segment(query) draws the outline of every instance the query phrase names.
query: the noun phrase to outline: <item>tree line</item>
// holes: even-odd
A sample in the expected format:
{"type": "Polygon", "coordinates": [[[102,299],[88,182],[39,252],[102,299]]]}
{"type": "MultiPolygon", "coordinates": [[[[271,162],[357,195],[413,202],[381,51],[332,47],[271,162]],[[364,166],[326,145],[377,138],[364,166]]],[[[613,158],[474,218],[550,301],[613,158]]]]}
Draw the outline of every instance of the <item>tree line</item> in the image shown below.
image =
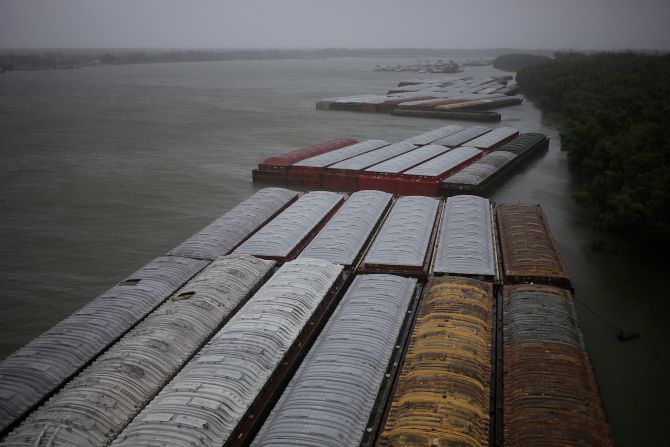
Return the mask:
{"type": "Polygon", "coordinates": [[[493,62],[493,67],[501,70],[517,72],[521,67],[535,65],[549,61],[549,57],[542,55],[518,53],[512,53],[510,54],[506,54],[496,57],[493,62]]]}
{"type": "Polygon", "coordinates": [[[641,243],[652,250],[659,246],[670,249],[670,55],[659,56],[630,53],[604,53],[585,56],[574,53],[556,53],[554,60],[521,68],[516,77],[522,92],[539,104],[543,109],[560,117],[562,149],[567,151],[569,163],[579,177],[578,197],[591,210],[598,225],[605,230],[620,233],[641,243]]]}
{"type": "Polygon", "coordinates": [[[6,70],[68,68],[95,65],[127,64],[173,62],[189,62],[243,60],[302,59],[337,57],[466,57],[495,55],[510,51],[509,49],[493,49],[471,50],[403,48],[356,49],[346,48],[321,48],[319,49],[214,49],[210,50],[200,49],[176,50],[110,50],[104,51],[92,50],[10,51],[0,52],[0,66],[6,70]]]}

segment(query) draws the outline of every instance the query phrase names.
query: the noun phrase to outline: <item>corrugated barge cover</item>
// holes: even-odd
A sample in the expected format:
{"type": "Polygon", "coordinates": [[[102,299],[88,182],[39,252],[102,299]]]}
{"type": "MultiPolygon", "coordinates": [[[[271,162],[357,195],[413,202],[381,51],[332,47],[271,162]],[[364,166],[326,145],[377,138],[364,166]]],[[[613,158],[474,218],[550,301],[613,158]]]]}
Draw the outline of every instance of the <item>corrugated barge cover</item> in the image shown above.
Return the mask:
{"type": "Polygon", "coordinates": [[[504,432],[504,445],[517,447],[582,445],[587,446],[613,446],[613,442],[588,356],[584,348],[570,292],[548,286],[529,284],[514,286],[504,286],[503,293],[504,350],[503,360],[504,386],[503,390],[504,432]]]}
{"type": "Polygon", "coordinates": [[[364,172],[396,174],[406,170],[418,164],[430,159],[447,151],[446,147],[438,145],[426,145],[378,164],[366,169],[364,172]]]}
{"type": "Polygon", "coordinates": [[[468,146],[484,149],[488,149],[505,140],[513,136],[518,134],[518,130],[510,127],[500,127],[492,130],[492,131],[482,135],[468,142],[468,146]]]}
{"type": "Polygon", "coordinates": [[[253,292],[273,268],[275,262],[262,260],[249,256],[232,255],[216,260],[193,279],[76,377],[44,405],[34,412],[2,442],[3,446],[29,446],[40,445],[40,440],[48,440],[48,446],[105,446],[113,439],[170,379],[184,363],[207,339],[253,292]]]}
{"type": "Polygon", "coordinates": [[[148,314],[205,266],[209,262],[179,257],[158,257],[135,273],[21,348],[0,363],[0,433],[6,429],[32,407],[45,398],[148,314]]]}
{"type": "Polygon", "coordinates": [[[463,127],[456,125],[449,125],[430,131],[426,132],[404,140],[405,141],[413,144],[422,145],[430,144],[436,140],[463,130],[463,127]]]}
{"type": "Polygon", "coordinates": [[[473,126],[460,131],[446,137],[439,139],[433,143],[441,145],[448,147],[457,147],[492,130],[488,127],[482,126],[473,126]]]}
{"type": "Polygon", "coordinates": [[[239,246],[233,253],[237,253],[280,258],[287,257],[332,210],[344,198],[339,194],[322,191],[314,191],[301,196],[297,201],[239,246]]]}
{"type": "Polygon", "coordinates": [[[536,205],[510,204],[496,205],[496,212],[499,228],[502,252],[504,271],[506,277],[528,278],[546,278],[550,280],[569,281],[569,277],[554,241],[542,209],[536,205]]]}
{"type": "Polygon", "coordinates": [[[439,205],[439,201],[433,198],[416,196],[405,196],[397,200],[365,257],[364,263],[369,264],[419,267],[423,266],[426,257],[426,253],[430,240],[435,219],[439,205]]]}
{"type": "Polygon", "coordinates": [[[366,241],[392,199],[392,195],[381,191],[361,191],[353,193],[350,197],[298,257],[321,259],[334,263],[349,266],[353,264],[366,241]]]}
{"type": "Polygon", "coordinates": [[[489,445],[489,428],[492,322],[492,285],[475,280],[455,277],[432,279],[428,286],[428,291],[421,303],[402,370],[397,383],[386,424],[377,445],[384,447],[407,446],[464,446],[480,447],[489,445]]]}
{"type": "Polygon", "coordinates": [[[585,346],[579,326],[574,304],[570,292],[550,286],[534,285],[520,285],[518,286],[506,286],[504,297],[504,341],[506,346],[526,342],[542,342],[561,343],[585,351],[585,346]]]}
{"type": "Polygon", "coordinates": [[[517,155],[521,155],[547,139],[546,135],[538,133],[526,133],[521,135],[497,149],[496,151],[505,151],[513,153],[517,155]]]}
{"type": "Polygon", "coordinates": [[[366,430],[366,426],[416,284],[416,280],[392,275],[364,275],[357,276],[265,423],[251,446],[257,447],[276,446],[354,446],[359,444],[366,430]]]}
{"type": "Polygon", "coordinates": [[[296,163],[292,166],[307,167],[325,167],[352,157],[354,157],[389,144],[388,142],[381,140],[369,140],[362,142],[333,151],[314,157],[309,158],[296,163]]]}
{"type": "Polygon", "coordinates": [[[319,260],[301,259],[285,264],[176,376],[131,423],[115,441],[114,446],[158,446],[175,445],[186,446],[197,445],[222,446],[247,412],[259,393],[268,382],[301,332],[340,276],[343,267],[319,260]]]}
{"type": "Polygon", "coordinates": [[[496,173],[514,159],[516,155],[510,152],[498,150],[486,155],[479,160],[444,180],[444,183],[452,184],[473,185],[479,185],[486,181],[491,176],[496,173]]]}
{"type": "Polygon", "coordinates": [[[356,171],[362,170],[381,162],[405,153],[417,148],[419,146],[406,142],[399,142],[366,153],[335,164],[330,166],[329,169],[351,170],[356,171]]]}
{"type": "Polygon", "coordinates": [[[259,163],[259,166],[278,167],[284,167],[289,166],[299,161],[338,149],[358,143],[358,140],[350,138],[342,138],[311,146],[299,149],[286,153],[270,157],[259,163]]]}
{"type": "Polygon", "coordinates": [[[471,147],[457,147],[417,166],[404,172],[404,175],[408,175],[432,177],[437,177],[445,173],[471,159],[481,154],[481,150],[471,147]]]}
{"type": "Polygon", "coordinates": [[[168,253],[170,255],[176,255],[211,260],[227,254],[236,246],[297,197],[298,193],[283,188],[266,188],[259,191],[232,209],[168,253]]]}
{"type": "Polygon", "coordinates": [[[398,104],[398,108],[409,109],[431,109],[439,105],[449,104],[462,100],[453,98],[447,97],[446,98],[432,99],[421,100],[415,101],[409,101],[398,104]]]}
{"type": "Polygon", "coordinates": [[[434,267],[434,272],[441,273],[494,276],[496,261],[493,248],[492,224],[489,200],[478,196],[462,195],[448,198],[442,218],[442,222],[434,267]]]}

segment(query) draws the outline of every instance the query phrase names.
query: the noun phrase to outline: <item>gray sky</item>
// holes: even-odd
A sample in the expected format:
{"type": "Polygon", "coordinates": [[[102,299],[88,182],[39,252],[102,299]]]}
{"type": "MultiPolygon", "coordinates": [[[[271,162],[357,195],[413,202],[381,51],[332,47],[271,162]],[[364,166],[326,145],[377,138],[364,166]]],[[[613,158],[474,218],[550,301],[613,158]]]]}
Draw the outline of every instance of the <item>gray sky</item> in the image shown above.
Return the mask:
{"type": "Polygon", "coordinates": [[[80,48],[99,47],[206,47],[213,48],[266,47],[388,47],[466,48],[488,48],[499,47],[532,48],[618,49],[629,48],[670,49],[670,0],[329,0],[189,0],[0,0],[0,47],[76,47],[80,48]]]}

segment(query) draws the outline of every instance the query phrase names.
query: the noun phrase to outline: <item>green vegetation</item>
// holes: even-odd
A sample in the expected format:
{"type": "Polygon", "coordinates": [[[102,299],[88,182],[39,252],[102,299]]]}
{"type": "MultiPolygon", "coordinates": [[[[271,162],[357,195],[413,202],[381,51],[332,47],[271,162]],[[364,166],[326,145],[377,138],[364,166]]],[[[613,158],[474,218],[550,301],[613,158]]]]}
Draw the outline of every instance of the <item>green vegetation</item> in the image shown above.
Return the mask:
{"type": "Polygon", "coordinates": [[[515,72],[523,67],[536,65],[552,60],[546,56],[527,54],[504,54],[495,58],[493,62],[493,67],[502,70],[515,72]]]}
{"type": "Polygon", "coordinates": [[[562,122],[561,128],[562,148],[567,151],[570,164],[581,177],[578,198],[589,206],[601,228],[626,235],[631,240],[654,243],[649,248],[655,249],[658,245],[670,248],[670,56],[654,56],[629,53],[584,55],[557,52],[555,60],[519,70],[517,77],[521,90],[546,110],[558,114],[562,122]]]}

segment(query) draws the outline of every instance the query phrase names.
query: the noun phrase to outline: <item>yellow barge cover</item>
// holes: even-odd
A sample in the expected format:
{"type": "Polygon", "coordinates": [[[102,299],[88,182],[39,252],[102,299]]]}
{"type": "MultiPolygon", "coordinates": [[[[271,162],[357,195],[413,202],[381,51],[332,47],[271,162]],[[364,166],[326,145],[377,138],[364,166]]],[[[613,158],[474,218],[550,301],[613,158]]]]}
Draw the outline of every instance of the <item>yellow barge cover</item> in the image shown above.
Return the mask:
{"type": "Polygon", "coordinates": [[[492,288],[490,284],[471,279],[456,277],[434,278],[429,284],[428,291],[421,304],[405,361],[394,394],[390,411],[377,446],[487,446],[489,442],[489,421],[490,399],[492,321],[492,288]]]}

